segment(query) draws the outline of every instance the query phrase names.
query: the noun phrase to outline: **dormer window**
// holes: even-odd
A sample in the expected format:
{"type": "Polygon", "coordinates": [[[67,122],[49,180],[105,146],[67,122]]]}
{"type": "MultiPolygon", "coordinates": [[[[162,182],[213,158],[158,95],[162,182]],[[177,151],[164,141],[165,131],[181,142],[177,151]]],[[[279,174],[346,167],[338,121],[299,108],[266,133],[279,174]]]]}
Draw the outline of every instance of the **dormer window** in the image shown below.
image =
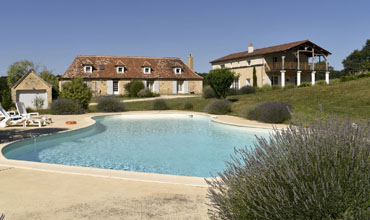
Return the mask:
{"type": "Polygon", "coordinates": [[[144,74],[150,74],[151,72],[151,67],[144,67],[143,70],[144,74]]]}
{"type": "Polygon", "coordinates": [[[92,73],[93,67],[91,65],[87,65],[85,66],[84,67],[84,72],[87,73],[92,73]]]}
{"type": "Polygon", "coordinates": [[[174,73],[177,74],[181,74],[182,73],[182,69],[180,67],[176,67],[175,69],[174,67],[174,73]]]}
{"type": "Polygon", "coordinates": [[[121,74],[124,73],[125,69],[125,67],[123,66],[118,66],[116,67],[117,73],[121,74]]]}

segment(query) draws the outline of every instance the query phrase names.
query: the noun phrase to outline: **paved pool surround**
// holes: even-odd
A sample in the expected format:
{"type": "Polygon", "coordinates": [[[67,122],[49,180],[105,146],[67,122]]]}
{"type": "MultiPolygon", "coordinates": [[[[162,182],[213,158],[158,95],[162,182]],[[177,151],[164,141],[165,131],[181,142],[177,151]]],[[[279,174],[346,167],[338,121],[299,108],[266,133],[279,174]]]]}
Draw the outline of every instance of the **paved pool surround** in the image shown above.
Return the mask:
{"type": "MultiPolygon", "coordinates": [[[[85,175],[99,177],[105,177],[130,180],[152,182],[159,183],[182,184],[193,186],[207,187],[207,185],[204,178],[198,177],[181,176],[162,174],[137,172],[131,171],[110,170],[106,169],[87,167],[70,166],[57,164],[51,164],[35,162],[15,160],[11,160],[4,157],[2,153],[0,155],[0,165],[2,166],[15,167],[25,169],[70,174],[81,175],[85,175]]],[[[66,132],[86,127],[94,124],[96,122],[91,117],[110,115],[137,115],[160,114],[193,114],[210,116],[213,122],[221,123],[230,125],[260,128],[273,129],[271,128],[283,129],[287,127],[287,125],[275,124],[269,124],[252,121],[233,116],[225,115],[218,115],[216,116],[198,112],[176,111],[142,111],[113,113],[92,113],[80,115],[51,115],[54,122],[46,127],[51,128],[62,128],[67,130],[61,132],[66,132]],[[65,122],[70,120],[77,121],[77,123],[73,125],[66,125],[65,122]]],[[[28,130],[33,129],[33,127],[24,128],[22,127],[17,127],[17,129],[28,130]]],[[[0,145],[0,149],[1,151],[4,147],[12,142],[0,145]]],[[[6,129],[14,129],[14,127],[3,128],[6,129]]]]}

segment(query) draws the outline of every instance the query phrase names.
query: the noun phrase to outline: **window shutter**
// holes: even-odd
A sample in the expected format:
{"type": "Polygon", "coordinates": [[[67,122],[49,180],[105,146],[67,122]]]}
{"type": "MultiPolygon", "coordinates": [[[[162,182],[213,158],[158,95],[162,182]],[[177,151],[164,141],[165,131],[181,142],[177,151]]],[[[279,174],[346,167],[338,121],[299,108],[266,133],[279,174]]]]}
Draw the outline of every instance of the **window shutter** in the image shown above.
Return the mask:
{"type": "Polygon", "coordinates": [[[177,94],[177,81],[173,81],[172,91],[173,89],[172,93],[174,94],[177,94]]]}
{"type": "Polygon", "coordinates": [[[113,80],[107,80],[107,94],[109,95],[113,95],[113,80]]]}
{"type": "Polygon", "coordinates": [[[185,94],[188,94],[189,93],[188,82],[189,81],[184,81],[184,90],[185,94]]]}
{"type": "Polygon", "coordinates": [[[143,83],[145,88],[147,88],[146,80],[142,80],[143,83]]]}
{"type": "Polygon", "coordinates": [[[159,81],[158,80],[154,82],[154,86],[155,92],[159,94],[159,81]]]}

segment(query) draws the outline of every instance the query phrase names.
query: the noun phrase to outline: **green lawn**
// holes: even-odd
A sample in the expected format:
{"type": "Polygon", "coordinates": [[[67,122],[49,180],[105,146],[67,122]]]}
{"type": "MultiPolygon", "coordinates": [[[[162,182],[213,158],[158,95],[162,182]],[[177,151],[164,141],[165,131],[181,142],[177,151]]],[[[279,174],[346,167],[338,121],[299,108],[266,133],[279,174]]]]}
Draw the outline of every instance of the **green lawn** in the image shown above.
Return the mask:
{"type": "MultiPolygon", "coordinates": [[[[293,105],[293,112],[295,117],[303,120],[310,121],[315,118],[321,118],[333,115],[343,119],[350,118],[354,120],[365,119],[370,119],[370,77],[358,80],[350,81],[342,83],[340,82],[328,85],[299,88],[274,90],[245,95],[239,95],[227,97],[239,100],[233,103],[231,115],[241,116],[245,110],[256,104],[264,102],[286,102],[293,105]],[[320,111],[320,104],[322,107],[322,114],[320,111]]],[[[198,97],[196,98],[191,98],[171,99],[166,101],[170,108],[176,110],[183,110],[186,102],[192,103],[194,107],[193,111],[203,111],[203,109],[212,99],[205,99],[198,97]]],[[[126,103],[126,109],[130,111],[143,110],[151,110],[152,101],[144,101],[142,102],[136,102],[126,103]]]]}

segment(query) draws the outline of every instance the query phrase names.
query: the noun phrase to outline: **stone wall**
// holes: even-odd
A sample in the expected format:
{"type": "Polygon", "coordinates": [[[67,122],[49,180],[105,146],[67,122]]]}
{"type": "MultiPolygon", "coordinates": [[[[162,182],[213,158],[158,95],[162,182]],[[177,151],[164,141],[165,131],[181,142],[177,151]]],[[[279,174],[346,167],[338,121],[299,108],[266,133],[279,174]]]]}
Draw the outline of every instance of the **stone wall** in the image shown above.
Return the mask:
{"type": "Polygon", "coordinates": [[[159,94],[164,95],[173,94],[173,89],[172,91],[173,85],[173,81],[165,80],[160,80],[159,83],[159,94]]]}
{"type": "MultiPolygon", "coordinates": [[[[107,94],[107,80],[91,80],[91,89],[93,93],[94,96],[106,96],[107,94]]],[[[173,80],[159,80],[159,94],[164,95],[169,95],[173,94],[173,80]]],[[[194,92],[194,94],[200,94],[202,93],[203,85],[203,81],[201,80],[191,80],[189,81],[188,82],[188,89],[189,93],[194,92]]],[[[118,80],[119,94],[124,96],[127,92],[124,88],[125,85],[131,82],[131,80],[118,80]]],[[[59,82],[60,88],[62,88],[62,84],[63,84],[70,81],[71,80],[64,80],[59,82]]]]}
{"type": "Polygon", "coordinates": [[[201,94],[203,89],[203,81],[201,80],[192,80],[194,81],[189,81],[188,84],[188,89],[189,93],[193,93],[192,92],[195,94],[201,94]]]}
{"type": "MultiPolygon", "coordinates": [[[[247,67],[243,68],[238,68],[230,70],[234,72],[239,75],[239,76],[240,84],[239,82],[240,88],[244,86],[248,85],[247,81],[251,81],[250,82],[251,87],[253,84],[253,67],[247,67]]],[[[265,83],[266,81],[266,77],[268,77],[265,72],[262,66],[256,66],[257,85],[258,87],[262,87],[265,83]]]]}

